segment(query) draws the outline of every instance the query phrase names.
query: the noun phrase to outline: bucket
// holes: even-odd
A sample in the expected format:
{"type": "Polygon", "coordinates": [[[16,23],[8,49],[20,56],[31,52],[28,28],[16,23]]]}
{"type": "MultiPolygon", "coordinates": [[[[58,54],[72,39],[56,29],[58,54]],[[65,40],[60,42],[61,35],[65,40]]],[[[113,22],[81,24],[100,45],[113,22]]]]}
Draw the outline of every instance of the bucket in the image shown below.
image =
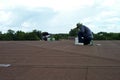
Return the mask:
{"type": "Polygon", "coordinates": [[[75,44],[78,44],[78,37],[75,37],[75,44]]]}
{"type": "Polygon", "coordinates": [[[83,43],[79,43],[78,38],[77,36],[75,39],[75,45],[85,45],[83,43]]]}

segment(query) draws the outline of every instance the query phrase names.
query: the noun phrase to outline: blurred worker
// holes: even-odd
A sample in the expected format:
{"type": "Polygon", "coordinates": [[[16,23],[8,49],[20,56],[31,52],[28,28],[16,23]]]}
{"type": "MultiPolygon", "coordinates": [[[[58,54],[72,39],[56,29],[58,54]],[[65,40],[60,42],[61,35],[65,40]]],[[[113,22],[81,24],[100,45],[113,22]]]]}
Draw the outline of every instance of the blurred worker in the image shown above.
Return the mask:
{"type": "Polygon", "coordinates": [[[93,38],[93,34],[91,30],[87,27],[86,26],[81,24],[82,23],[77,23],[77,26],[76,24],[78,31],[78,41],[79,43],[83,43],[85,45],[89,45],[91,42],[93,38]]]}

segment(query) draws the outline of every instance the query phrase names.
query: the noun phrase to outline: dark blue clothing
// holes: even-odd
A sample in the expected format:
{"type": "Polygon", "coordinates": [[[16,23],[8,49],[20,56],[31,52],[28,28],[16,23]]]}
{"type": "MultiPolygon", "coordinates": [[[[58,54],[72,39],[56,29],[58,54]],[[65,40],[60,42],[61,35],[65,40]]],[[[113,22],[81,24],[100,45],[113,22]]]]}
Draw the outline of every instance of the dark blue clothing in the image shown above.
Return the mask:
{"type": "Polygon", "coordinates": [[[83,25],[83,26],[80,27],[80,31],[83,35],[83,37],[89,38],[87,37],[93,38],[93,34],[91,30],[87,27],[83,25]]]}
{"type": "Polygon", "coordinates": [[[93,34],[91,30],[87,27],[83,25],[83,26],[80,27],[80,31],[78,33],[78,38],[80,43],[84,43],[84,45],[90,44],[90,42],[93,38],[93,34]]]}

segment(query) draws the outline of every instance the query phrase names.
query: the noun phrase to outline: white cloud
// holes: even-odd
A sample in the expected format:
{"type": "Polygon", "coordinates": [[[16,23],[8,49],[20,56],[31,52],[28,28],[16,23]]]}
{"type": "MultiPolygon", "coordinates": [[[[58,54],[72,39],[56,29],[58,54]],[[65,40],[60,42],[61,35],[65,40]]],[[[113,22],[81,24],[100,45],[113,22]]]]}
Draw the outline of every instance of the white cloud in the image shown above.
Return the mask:
{"type": "Polygon", "coordinates": [[[7,13],[3,11],[0,11],[0,22],[4,22],[8,21],[9,18],[11,14],[9,12],[7,13]]]}
{"type": "Polygon", "coordinates": [[[104,0],[102,4],[104,6],[110,7],[116,4],[116,0],[104,0]]]}
{"type": "Polygon", "coordinates": [[[104,18],[105,17],[117,16],[116,15],[118,14],[114,11],[104,11],[100,13],[99,16],[104,18]]]}
{"type": "Polygon", "coordinates": [[[120,22],[120,18],[116,17],[114,17],[112,18],[108,19],[105,21],[111,23],[116,22],[120,22]]]}
{"type": "Polygon", "coordinates": [[[21,29],[25,31],[36,29],[34,28],[39,29],[43,31],[48,31],[55,33],[69,32],[70,30],[71,29],[75,27],[77,22],[81,22],[89,27],[94,31],[92,32],[107,31],[112,31],[112,30],[116,32],[116,31],[120,30],[119,25],[120,18],[119,14],[120,12],[120,8],[119,10],[120,4],[119,6],[120,1],[118,0],[0,0],[0,28],[3,27],[5,27],[3,31],[6,29],[12,28],[13,29],[21,29]],[[109,27],[107,26],[115,26],[113,27],[109,27]],[[29,28],[29,29],[26,28],[30,27],[29,28]],[[114,28],[116,29],[111,29],[114,28]],[[115,28],[116,27],[118,28],[115,28]],[[116,30],[117,29],[119,30],[116,30]]]}
{"type": "Polygon", "coordinates": [[[115,8],[115,7],[119,6],[120,0],[104,0],[102,4],[102,6],[107,7],[115,8]]]}
{"type": "Polygon", "coordinates": [[[94,0],[88,1],[90,0],[9,0],[11,1],[7,0],[2,1],[2,3],[6,5],[2,5],[3,7],[12,8],[18,6],[22,6],[30,8],[35,8],[44,7],[48,7],[54,9],[56,11],[63,11],[76,9],[81,8],[86,6],[90,6],[94,4],[94,0]]]}

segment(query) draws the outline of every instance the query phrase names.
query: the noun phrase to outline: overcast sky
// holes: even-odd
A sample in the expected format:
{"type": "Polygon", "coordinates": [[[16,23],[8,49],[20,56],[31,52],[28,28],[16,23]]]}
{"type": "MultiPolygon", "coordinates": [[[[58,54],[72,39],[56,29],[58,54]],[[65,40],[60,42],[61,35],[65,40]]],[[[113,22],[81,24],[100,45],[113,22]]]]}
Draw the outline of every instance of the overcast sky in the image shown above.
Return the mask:
{"type": "Polygon", "coordinates": [[[50,33],[68,33],[70,30],[71,29],[76,27],[76,23],[80,22],[87,26],[95,33],[102,31],[109,32],[120,32],[120,0],[0,0],[0,31],[5,32],[9,29],[15,30],[16,31],[21,30],[27,32],[31,31],[35,29],[37,30],[46,31],[50,33]]]}

